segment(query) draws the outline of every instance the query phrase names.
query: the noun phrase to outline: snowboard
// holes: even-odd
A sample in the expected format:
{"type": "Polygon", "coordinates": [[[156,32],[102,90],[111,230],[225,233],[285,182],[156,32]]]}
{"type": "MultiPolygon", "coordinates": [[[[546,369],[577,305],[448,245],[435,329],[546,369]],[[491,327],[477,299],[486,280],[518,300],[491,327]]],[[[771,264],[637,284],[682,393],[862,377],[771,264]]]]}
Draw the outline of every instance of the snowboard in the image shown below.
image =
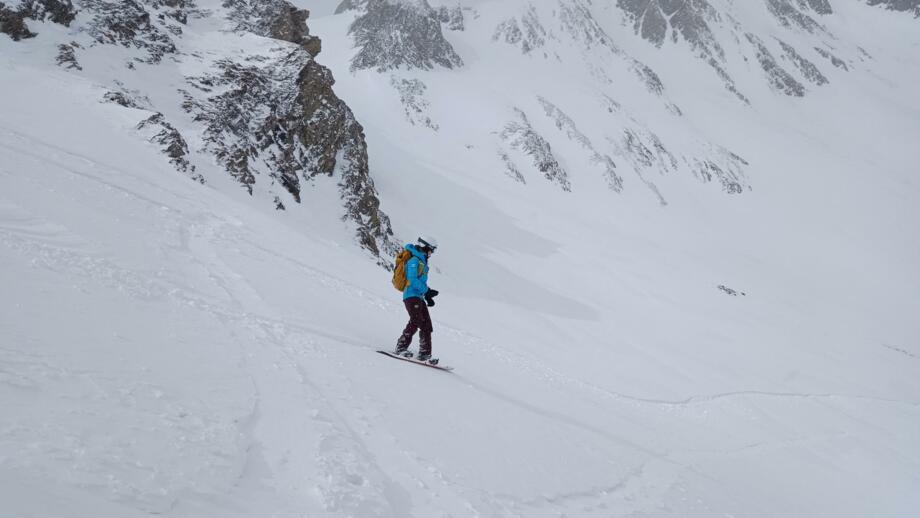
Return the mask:
{"type": "Polygon", "coordinates": [[[409,358],[398,355],[391,351],[377,350],[376,352],[387,356],[396,359],[409,362],[444,371],[449,372],[453,370],[453,368],[448,366],[439,364],[435,365],[426,362],[420,361],[414,358],[409,358]]]}

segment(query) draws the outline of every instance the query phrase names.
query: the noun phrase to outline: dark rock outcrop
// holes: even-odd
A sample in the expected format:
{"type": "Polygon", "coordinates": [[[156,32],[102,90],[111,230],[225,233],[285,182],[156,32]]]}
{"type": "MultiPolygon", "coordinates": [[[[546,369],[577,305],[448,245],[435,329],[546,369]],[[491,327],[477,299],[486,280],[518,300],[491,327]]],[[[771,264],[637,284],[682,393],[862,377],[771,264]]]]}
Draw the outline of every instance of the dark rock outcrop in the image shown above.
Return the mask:
{"type": "MultiPolygon", "coordinates": [[[[603,52],[608,52],[626,63],[628,67],[639,79],[649,91],[657,95],[663,95],[664,87],[659,76],[647,65],[629,56],[618,47],[593,16],[590,7],[590,3],[582,0],[559,0],[550,13],[558,25],[549,27],[541,19],[535,4],[529,4],[522,14],[502,21],[493,32],[492,40],[502,42],[519,47],[525,55],[547,46],[548,42],[555,40],[559,41],[563,36],[586,50],[597,49],[603,52]]],[[[594,67],[594,73],[599,79],[611,83],[611,79],[601,67],[594,67]]],[[[554,57],[558,60],[562,59],[554,50],[547,48],[542,51],[544,58],[554,57]]]]}
{"type": "Polygon", "coordinates": [[[714,57],[721,61],[724,57],[724,51],[715,37],[708,23],[720,21],[719,13],[705,0],[676,1],[672,0],[617,0],[617,5],[632,18],[636,32],[649,41],[660,47],[665,42],[670,29],[674,42],[679,35],[704,57],[714,57]]]}
{"type": "Polygon", "coordinates": [[[747,183],[742,169],[750,164],[739,156],[722,148],[714,147],[712,151],[714,157],[688,160],[695,175],[701,180],[705,182],[717,181],[721,184],[724,191],[730,194],[741,194],[747,183]]]}
{"type": "Polygon", "coordinates": [[[502,161],[505,167],[504,171],[507,176],[522,184],[526,184],[526,179],[520,171],[507,152],[503,150],[499,150],[499,157],[502,161]]]}
{"type": "Polygon", "coordinates": [[[162,113],[156,113],[138,124],[136,129],[149,135],[148,140],[153,143],[160,144],[163,152],[168,156],[172,165],[179,171],[187,174],[196,181],[203,184],[206,180],[199,174],[195,173],[195,166],[191,164],[188,159],[189,149],[186,141],[175,127],[167,121],[162,113]]]}
{"type": "Polygon", "coordinates": [[[347,11],[354,10],[360,10],[364,8],[369,0],[342,0],[337,7],[334,12],[336,14],[341,14],[347,11]]]}
{"type": "Polygon", "coordinates": [[[826,1],[816,0],[775,0],[767,0],[767,6],[772,15],[785,26],[790,27],[796,27],[811,33],[815,33],[823,30],[822,25],[807,13],[812,10],[818,14],[828,14],[832,11],[826,1]]]}
{"type": "Polygon", "coordinates": [[[841,59],[837,57],[827,50],[820,47],[814,47],[815,51],[823,57],[831,61],[832,65],[843,70],[848,71],[849,69],[845,62],[841,59]]]}
{"type": "Polygon", "coordinates": [[[268,60],[254,59],[247,64],[226,60],[218,63],[221,74],[190,79],[190,85],[207,94],[215,90],[221,93],[199,100],[187,92],[186,109],[195,114],[195,119],[204,123],[206,146],[233,177],[251,193],[258,178],[266,178],[279,185],[297,202],[301,200],[302,181],[324,175],[338,178],[341,197],[345,207],[344,218],[355,224],[360,244],[376,255],[389,256],[395,249],[388,217],[379,208],[379,201],[369,171],[364,131],[349,108],[332,90],[334,80],[330,71],[315,62],[306,50],[298,48],[279,58],[268,60]]]}
{"type": "Polygon", "coordinates": [[[610,188],[617,192],[621,192],[623,188],[623,179],[616,173],[617,165],[611,157],[598,151],[588,137],[577,128],[575,121],[554,104],[541,96],[538,100],[542,107],[546,116],[550,118],[558,129],[565,133],[568,138],[577,143],[589,153],[589,162],[599,167],[610,188]]]}
{"type": "Polygon", "coordinates": [[[266,0],[254,2],[249,0],[225,0],[223,4],[230,12],[229,18],[236,23],[236,30],[250,32],[262,36],[298,44],[314,57],[321,52],[321,40],[317,37],[310,35],[306,21],[309,17],[309,11],[296,8],[285,0],[266,0]]]}
{"type": "Polygon", "coordinates": [[[25,16],[20,10],[15,10],[8,7],[0,1],[0,33],[6,34],[15,41],[35,37],[37,34],[30,31],[24,20],[25,16]]]}
{"type": "Polygon", "coordinates": [[[72,42],[69,44],[58,44],[58,55],[55,61],[58,65],[68,69],[78,70],[82,70],[82,67],[79,63],[76,56],[76,49],[82,48],[80,44],[76,42],[72,42]]]}
{"type": "Polygon", "coordinates": [[[425,95],[427,90],[425,83],[417,79],[411,79],[399,78],[394,75],[391,79],[391,84],[398,93],[406,115],[406,120],[414,125],[423,125],[435,131],[439,130],[439,125],[433,121],[428,113],[430,105],[425,95]]]}
{"type": "Polygon", "coordinates": [[[799,3],[804,5],[810,8],[818,14],[823,15],[828,15],[833,14],[833,10],[828,0],[799,0],[799,3]]]}
{"type": "Polygon", "coordinates": [[[544,45],[548,34],[547,30],[540,21],[534,6],[530,5],[520,18],[513,17],[499,24],[492,36],[493,41],[501,40],[508,44],[520,47],[522,52],[526,54],[544,45]]]}
{"type": "Polygon", "coordinates": [[[912,12],[915,17],[920,17],[920,0],[867,0],[869,5],[881,5],[891,10],[906,12],[912,12]]]}
{"type": "MultiPolygon", "coordinates": [[[[534,129],[526,115],[522,110],[515,108],[516,119],[506,124],[500,134],[501,139],[508,144],[510,148],[518,151],[531,158],[534,166],[548,180],[559,185],[565,191],[572,191],[567,172],[562,167],[554,155],[549,142],[534,129]]],[[[509,158],[505,163],[510,163],[514,171],[518,171],[509,158]]]]}
{"type": "Polygon", "coordinates": [[[352,60],[351,70],[373,69],[382,72],[398,68],[431,70],[438,66],[451,69],[463,65],[463,61],[443,35],[439,14],[424,0],[414,0],[410,2],[395,0],[369,0],[363,5],[364,13],[353,22],[349,30],[354,39],[358,51],[352,60]]]}
{"type": "Polygon", "coordinates": [[[114,44],[142,50],[148,55],[144,58],[137,58],[138,61],[154,64],[160,62],[165,55],[177,53],[177,48],[172,37],[165,31],[166,27],[153,22],[150,11],[141,3],[136,0],[111,1],[107,0],[82,0],[81,7],[93,16],[85,29],[98,44],[114,44]]]}
{"type": "Polygon", "coordinates": [[[114,82],[117,90],[107,92],[103,97],[103,101],[114,103],[126,107],[150,111],[156,111],[153,107],[151,100],[145,95],[139,91],[126,88],[121,82],[116,80],[114,82]]]}
{"type": "Polygon", "coordinates": [[[725,52],[709,24],[721,24],[722,18],[716,9],[704,0],[677,1],[673,0],[617,0],[617,4],[633,22],[634,29],[640,36],[659,47],[667,43],[669,33],[674,44],[681,38],[688,43],[700,59],[704,60],[715,72],[722,81],[725,88],[745,104],[749,104],[748,98],[738,90],[734,81],[724,68],[725,52]]]}
{"type": "Polygon", "coordinates": [[[465,28],[465,22],[463,10],[459,5],[452,7],[441,6],[436,12],[438,17],[442,24],[446,25],[449,30],[456,31],[463,31],[465,28]]]}
{"type": "MultiPolygon", "coordinates": [[[[206,11],[199,9],[196,0],[81,0],[75,3],[81,10],[79,19],[70,0],[9,0],[0,3],[0,30],[16,39],[34,36],[26,25],[28,18],[71,25],[78,18],[80,26],[73,31],[75,41],[57,43],[59,66],[81,71],[79,57],[101,45],[117,45],[129,50],[116,55],[128,56],[128,69],[140,62],[156,65],[168,58],[208,72],[198,77],[186,77],[183,107],[201,126],[203,145],[194,151],[213,154],[219,164],[252,194],[256,185],[273,198],[275,207],[283,210],[290,199],[300,203],[304,185],[326,176],[337,183],[344,219],[355,227],[358,241],[384,264],[396,249],[388,217],[382,211],[370,173],[364,131],[346,104],[334,94],[332,73],[313,59],[321,51],[320,39],[310,34],[306,21],[310,13],[284,0],[223,0],[219,9],[206,11]],[[241,56],[214,58],[203,52],[181,53],[186,24],[191,17],[215,16],[226,16],[235,32],[246,32],[294,44],[269,46],[241,56]]],[[[109,78],[114,85],[103,100],[148,113],[136,128],[139,134],[160,147],[174,167],[196,181],[205,181],[192,162],[188,140],[167,119],[168,107],[157,108],[145,94],[109,78]]],[[[452,9],[436,12],[423,1],[416,13],[423,24],[432,20],[440,36],[439,15],[447,16],[448,23],[462,24],[462,11],[452,9]]]]}
{"type": "Polygon", "coordinates": [[[49,21],[66,26],[69,26],[76,16],[76,12],[71,0],[27,0],[22,3],[22,11],[25,16],[32,19],[40,21],[49,21]]]}
{"type": "Polygon", "coordinates": [[[828,79],[822,74],[816,65],[798,53],[793,46],[780,40],[779,42],[786,56],[799,70],[805,78],[814,84],[819,86],[829,83],[828,79]]]}
{"type": "Polygon", "coordinates": [[[750,33],[746,33],[746,37],[751,44],[755,47],[758,61],[767,77],[769,83],[774,90],[778,91],[790,96],[801,97],[805,95],[805,87],[799,82],[787,71],[779,65],[773,55],[760,39],[750,33]]]}

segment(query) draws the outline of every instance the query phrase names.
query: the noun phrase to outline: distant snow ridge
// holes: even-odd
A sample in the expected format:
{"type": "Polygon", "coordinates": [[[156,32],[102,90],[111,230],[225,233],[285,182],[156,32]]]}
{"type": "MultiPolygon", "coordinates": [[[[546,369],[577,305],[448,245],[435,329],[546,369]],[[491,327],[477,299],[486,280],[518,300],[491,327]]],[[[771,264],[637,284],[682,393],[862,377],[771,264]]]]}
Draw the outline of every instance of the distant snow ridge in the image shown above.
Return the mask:
{"type": "Polygon", "coordinates": [[[438,66],[450,69],[462,66],[463,61],[443,35],[441,13],[433,9],[426,0],[370,0],[360,3],[346,3],[339,6],[365,11],[351,25],[349,32],[353,36],[358,52],[352,60],[351,70],[374,69],[379,72],[401,68],[431,70],[438,66]]]}
{"type": "MultiPolygon", "coordinates": [[[[522,53],[528,54],[540,48],[544,49],[542,54],[544,58],[554,58],[558,61],[564,60],[557,52],[548,46],[548,42],[561,41],[563,37],[575,43],[586,50],[598,49],[603,53],[608,53],[624,63],[642,82],[647,90],[657,95],[663,95],[664,87],[659,76],[647,65],[633,58],[617,47],[592,14],[589,3],[582,0],[560,0],[555,4],[541,4],[542,8],[551,7],[544,15],[548,21],[555,21],[557,25],[547,26],[534,3],[529,3],[519,16],[509,18],[501,22],[493,31],[492,40],[499,41],[516,46],[520,46],[522,53]]],[[[605,72],[588,60],[588,66],[594,68],[597,76],[609,82],[605,72]]]]}
{"type": "MultiPolygon", "coordinates": [[[[757,35],[745,31],[732,13],[733,6],[729,4],[724,13],[705,0],[690,0],[682,2],[667,0],[617,0],[617,4],[632,21],[636,33],[659,47],[667,42],[678,43],[679,39],[686,41],[697,56],[709,65],[723,82],[725,88],[746,104],[750,104],[748,97],[739,91],[735,79],[728,73],[729,47],[733,47],[733,53],[745,59],[752,53],[759,63],[771,88],[787,95],[800,97],[806,94],[804,86],[778,63],[771,50],[757,35]],[[724,36],[726,28],[731,33],[731,39],[724,36]]],[[[794,31],[803,31],[820,39],[833,38],[815,17],[833,14],[833,10],[828,0],[763,0],[766,10],[782,27],[794,31]]],[[[782,53],[808,81],[816,85],[822,85],[830,82],[814,64],[805,57],[805,52],[779,39],[782,53]]],[[[834,65],[842,68],[843,61],[834,57],[834,65]]],[[[828,51],[818,50],[823,56],[828,51]]]]}
{"type": "Polygon", "coordinates": [[[729,194],[740,194],[746,189],[751,190],[744,175],[744,168],[749,165],[744,159],[722,147],[693,137],[691,147],[686,147],[680,151],[668,149],[659,136],[625,109],[622,105],[604,94],[600,99],[601,106],[610,114],[610,122],[604,126],[618,132],[605,136],[609,143],[614,146],[616,155],[631,166],[639,178],[656,196],[662,205],[666,206],[667,202],[655,183],[649,179],[649,175],[654,174],[658,175],[685,170],[690,172],[701,181],[706,183],[716,181],[720,183],[723,191],[729,194]]]}
{"type": "Polygon", "coordinates": [[[492,37],[493,41],[503,40],[505,43],[516,46],[520,46],[522,52],[526,54],[544,45],[547,37],[548,32],[541,22],[534,6],[530,4],[528,8],[520,17],[520,21],[516,16],[504,21],[496,27],[492,37]]]}
{"type": "Polygon", "coordinates": [[[672,41],[677,42],[678,34],[705,57],[715,57],[722,61],[724,57],[724,51],[712,32],[709,23],[722,21],[718,13],[706,0],[689,0],[682,2],[676,2],[669,0],[617,0],[617,5],[633,18],[635,30],[644,38],[660,47],[666,39],[670,29],[672,41]]]}
{"type": "Polygon", "coordinates": [[[678,36],[683,38],[697,54],[701,58],[713,69],[723,82],[725,88],[747,104],[747,98],[737,90],[735,82],[725,70],[725,51],[715,36],[709,24],[722,22],[722,18],[716,9],[704,0],[689,0],[685,2],[675,2],[668,0],[617,0],[617,4],[632,19],[635,31],[645,39],[660,47],[664,44],[670,31],[672,43],[678,43],[678,36]]]}

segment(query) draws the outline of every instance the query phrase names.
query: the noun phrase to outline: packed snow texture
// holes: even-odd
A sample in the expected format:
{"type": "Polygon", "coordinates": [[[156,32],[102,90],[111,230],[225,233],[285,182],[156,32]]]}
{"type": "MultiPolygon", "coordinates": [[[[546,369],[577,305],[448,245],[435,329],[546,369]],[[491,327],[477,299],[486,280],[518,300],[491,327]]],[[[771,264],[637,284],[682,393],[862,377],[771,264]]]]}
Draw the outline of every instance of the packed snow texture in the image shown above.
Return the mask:
{"type": "MultiPolygon", "coordinates": [[[[635,32],[634,20],[612,0],[592,2],[593,13],[619,54],[565,38],[542,2],[533,9],[547,36],[524,38],[527,2],[430,1],[430,9],[462,7],[462,29],[442,31],[464,64],[456,68],[350,71],[357,50],[348,31],[361,9],[334,14],[327,0],[298,0],[315,13],[309,28],[324,41],[318,60],[336,76],[335,89],[363,127],[382,209],[406,241],[421,232],[438,236],[429,282],[442,293],[433,309],[435,355],[456,370],[446,373],[388,359],[373,350],[392,346],[407,318],[399,294],[341,216],[340,185],[322,174],[301,189],[302,202],[276,212],[268,190],[249,193],[203,150],[201,126],[178,109],[185,77],[205,72],[145,48],[99,47],[90,53],[74,29],[49,21],[26,20],[35,37],[16,42],[0,33],[0,515],[4,517],[469,517],[908,517],[920,506],[920,189],[917,174],[920,109],[914,88],[920,78],[918,21],[908,14],[852,2],[836,2],[820,22],[839,39],[835,49],[783,26],[759,2],[735,2],[733,15],[800,84],[809,70],[775,36],[817,67],[829,82],[799,98],[774,91],[746,38],[722,66],[749,102],[742,102],[687,42],[656,45],[635,32]],[[523,121],[546,143],[563,176],[548,176],[505,129],[523,121]],[[520,40],[493,37],[512,18],[523,28],[520,40]],[[637,62],[655,71],[664,90],[651,92],[637,62]],[[173,106],[168,127],[154,115],[173,106]]],[[[229,30],[220,1],[199,0],[179,49],[216,59],[269,54],[278,42],[229,30]]]]}

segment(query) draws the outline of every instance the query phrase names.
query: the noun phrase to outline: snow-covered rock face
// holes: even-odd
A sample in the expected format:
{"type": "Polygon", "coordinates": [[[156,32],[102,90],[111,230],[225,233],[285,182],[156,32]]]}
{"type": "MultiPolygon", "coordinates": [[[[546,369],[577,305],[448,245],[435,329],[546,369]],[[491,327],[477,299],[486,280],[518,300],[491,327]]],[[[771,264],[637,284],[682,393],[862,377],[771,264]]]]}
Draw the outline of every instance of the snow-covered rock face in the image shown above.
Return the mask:
{"type": "MultiPolygon", "coordinates": [[[[662,53],[687,56],[682,66],[719,83],[743,107],[753,106],[755,98],[786,96],[795,99],[816,95],[841,76],[828,70],[851,71],[853,64],[872,59],[864,50],[834,34],[825,21],[837,14],[829,0],[762,0],[740,3],[723,0],[573,0],[542,2],[513,0],[497,5],[468,2],[387,1],[349,0],[339,5],[338,14],[351,13],[349,33],[356,49],[349,70],[382,72],[402,68],[406,73],[389,81],[398,92],[408,122],[437,130],[445,140],[463,140],[466,136],[452,133],[450,122],[435,103],[406,94],[410,83],[414,92],[433,92],[428,74],[410,74],[411,70],[434,71],[474,60],[488,60],[492,50],[501,52],[503,63],[494,66],[519,71],[524,80],[489,78],[489,89],[510,98],[530,97],[525,101],[507,102],[496,110],[504,119],[482,129],[491,135],[487,147],[496,149],[494,167],[522,184],[532,177],[543,177],[567,190],[578,191],[577,173],[565,164],[582,161],[616,193],[628,193],[636,187],[649,189],[662,205],[673,195],[660,187],[666,177],[683,174],[721,186],[726,194],[741,194],[757,186],[746,173],[748,159],[719,142],[697,136],[685,120],[678,93],[685,86],[672,75],[670,82],[663,80],[659,64],[623,49],[623,25],[662,53]],[[569,97],[565,90],[576,89],[594,100],[595,109],[610,101],[618,107],[609,112],[612,122],[599,129],[597,111],[571,105],[583,103],[569,97]],[[463,20],[464,32],[449,32],[444,24],[453,19],[435,16],[449,8],[463,20]],[[651,123],[649,113],[636,114],[631,106],[653,104],[663,113],[651,123]],[[552,88],[549,83],[569,84],[569,88],[552,88]],[[519,56],[505,54],[505,49],[517,49],[519,56]],[[471,56],[457,55],[455,49],[465,49],[471,56]],[[531,79],[545,73],[544,81],[531,79]],[[542,67],[541,72],[523,72],[542,67]]],[[[465,94],[442,84],[442,99],[459,99],[465,94]]]]}
{"type": "Polygon", "coordinates": [[[716,40],[708,23],[718,23],[720,18],[716,10],[705,0],[676,1],[672,0],[617,0],[617,5],[633,18],[636,31],[644,38],[660,46],[670,34],[676,40],[678,33],[695,48],[700,50],[709,56],[723,56],[724,52],[716,40]]]}
{"type": "MultiPolygon", "coordinates": [[[[535,169],[541,173],[548,180],[557,184],[565,191],[571,191],[570,183],[566,171],[562,168],[553,154],[551,146],[544,137],[534,130],[525,113],[519,109],[515,109],[516,119],[507,123],[500,134],[502,140],[506,142],[510,148],[530,158],[535,169]]],[[[508,173],[516,176],[518,170],[508,158],[504,152],[502,156],[508,166],[508,173]]]]}
{"type": "Polygon", "coordinates": [[[145,56],[137,58],[138,61],[153,64],[159,63],[165,55],[177,53],[175,37],[181,34],[181,19],[185,18],[184,14],[168,18],[156,18],[157,12],[164,7],[171,7],[158,1],[145,4],[135,0],[116,2],[105,0],[81,0],[80,7],[82,13],[92,17],[86,24],[84,30],[99,44],[115,44],[144,51],[145,56]]]}
{"type": "Polygon", "coordinates": [[[73,6],[70,0],[14,0],[10,2],[0,2],[0,33],[6,33],[14,40],[34,37],[35,33],[29,31],[24,19],[40,21],[46,20],[67,26],[71,23],[75,15],[73,6]]]}
{"type": "Polygon", "coordinates": [[[18,10],[12,9],[0,2],[0,33],[4,33],[11,37],[14,41],[18,41],[22,39],[34,37],[36,34],[30,31],[24,21],[24,15],[18,10]]]}
{"type": "Polygon", "coordinates": [[[75,2],[52,0],[31,0],[12,7],[0,5],[0,30],[17,40],[35,35],[26,27],[29,19],[71,25],[74,38],[59,42],[56,61],[61,67],[84,74],[110,87],[103,100],[146,112],[137,123],[138,135],[159,146],[177,170],[204,184],[209,178],[200,165],[214,159],[251,194],[264,191],[279,210],[301,201],[302,183],[324,175],[337,180],[343,215],[356,229],[359,243],[375,255],[389,255],[393,248],[388,218],[381,210],[369,169],[363,130],[347,106],[334,94],[332,73],[313,59],[321,50],[320,38],[310,35],[306,23],[309,13],[283,0],[234,0],[214,1],[176,0],[82,0],[75,2]],[[190,21],[226,25],[226,32],[210,33],[229,42],[230,49],[251,34],[271,39],[243,51],[221,49],[219,43],[200,48],[186,38],[190,21]],[[142,67],[158,67],[156,75],[168,75],[171,93],[144,84],[142,67]],[[112,55],[123,58],[124,71],[111,72],[112,55]],[[110,46],[122,47],[123,51],[113,54],[110,46]]]}
{"type": "Polygon", "coordinates": [[[897,11],[912,12],[914,16],[920,18],[920,0],[866,0],[871,5],[883,5],[889,9],[897,11]]]}
{"type": "MultiPolygon", "coordinates": [[[[352,73],[373,75],[385,71],[394,76],[388,81],[397,94],[407,123],[437,131],[442,142],[482,141],[478,146],[495,150],[488,165],[524,186],[545,179],[565,192],[579,192],[580,175],[590,175],[616,194],[644,192],[661,205],[669,203],[658,183],[672,175],[688,175],[704,183],[715,181],[727,194],[740,194],[752,188],[745,175],[746,160],[720,145],[692,135],[657,71],[622,48],[612,36],[609,13],[600,10],[599,4],[580,0],[541,2],[515,0],[496,5],[445,2],[432,7],[427,1],[403,2],[391,1],[342,2],[338,15],[350,20],[348,33],[356,49],[349,62],[352,73]],[[470,79],[462,82],[439,81],[438,74],[469,60],[455,54],[454,39],[480,67],[485,60],[497,73],[484,73],[464,67],[449,73],[470,79]],[[462,102],[492,106],[492,113],[468,129],[462,102]],[[630,106],[650,105],[663,119],[651,125],[630,106]],[[458,20],[463,20],[463,31],[448,30],[459,27],[458,20]],[[510,75],[497,72],[504,69],[516,71],[510,75]],[[656,125],[668,125],[664,133],[656,125]],[[438,12],[455,16],[436,16],[438,12]]],[[[741,96],[724,70],[725,52],[706,22],[722,19],[706,2],[692,2],[683,8],[670,2],[653,3],[718,71],[736,95],[741,96]]],[[[646,34],[661,46],[669,29],[667,23],[646,34]]],[[[647,3],[621,6],[646,12],[652,7],[647,3]]],[[[376,94],[356,93],[358,99],[376,94]]],[[[638,19],[636,27],[641,31],[644,22],[638,19]]]]}
{"type": "Polygon", "coordinates": [[[303,47],[314,57],[321,51],[321,43],[319,38],[310,35],[306,22],[309,15],[308,11],[296,8],[285,0],[268,0],[260,2],[252,2],[248,0],[226,0],[223,5],[230,10],[229,18],[237,24],[236,30],[251,32],[261,36],[268,37],[297,44],[303,47]]]}
{"type": "MultiPolygon", "coordinates": [[[[678,1],[666,0],[617,0],[616,5],[629,16],[637,34],[659,47],[684,41],[721,79],[725,88],[743,102],[748,103],[748,98],[737,87],[738,78],[728,72],[732,62],[740,57],[746,60],[753,58],[761,67],[764,79],[775,91],[798,98],[807,94],[807,89],[774,58],[773,54],[784,54],[810,83],[820,87],[828,82],[815,65],[803,55],[812,53],[812,49],[804,49],[801,53],[792,45],[777,38],[766,38],[756,32],[749,31],[739,19],[734,5],[716,0],[709,2],[705,0],[678,1]]],[[[801,31],[812,36],[816,43],[823,44],[833,40],[820,21],[820,16],[833,14],[832,6],[825,0],[763,0],[762,4],[773,19],[782,26],[792,31],[801,31]]]]}
{"type": "Polygon", "coordinates": [[[451,45],[444,37],[441,26],[443,19],[455,27],[462,27],[462,14],[455,11],[436,11],[424,0],[407,1],[403,0],[369,0],[360,5],[343,4],[348,7],[360,10],[362,14],[353,22],[350,29],[359,50],[352,60],[352,70],[374,69],[380,72],[398,68],[430,70],[435,67],[452,68],[462,66],[463,62],[451,45]]]}

